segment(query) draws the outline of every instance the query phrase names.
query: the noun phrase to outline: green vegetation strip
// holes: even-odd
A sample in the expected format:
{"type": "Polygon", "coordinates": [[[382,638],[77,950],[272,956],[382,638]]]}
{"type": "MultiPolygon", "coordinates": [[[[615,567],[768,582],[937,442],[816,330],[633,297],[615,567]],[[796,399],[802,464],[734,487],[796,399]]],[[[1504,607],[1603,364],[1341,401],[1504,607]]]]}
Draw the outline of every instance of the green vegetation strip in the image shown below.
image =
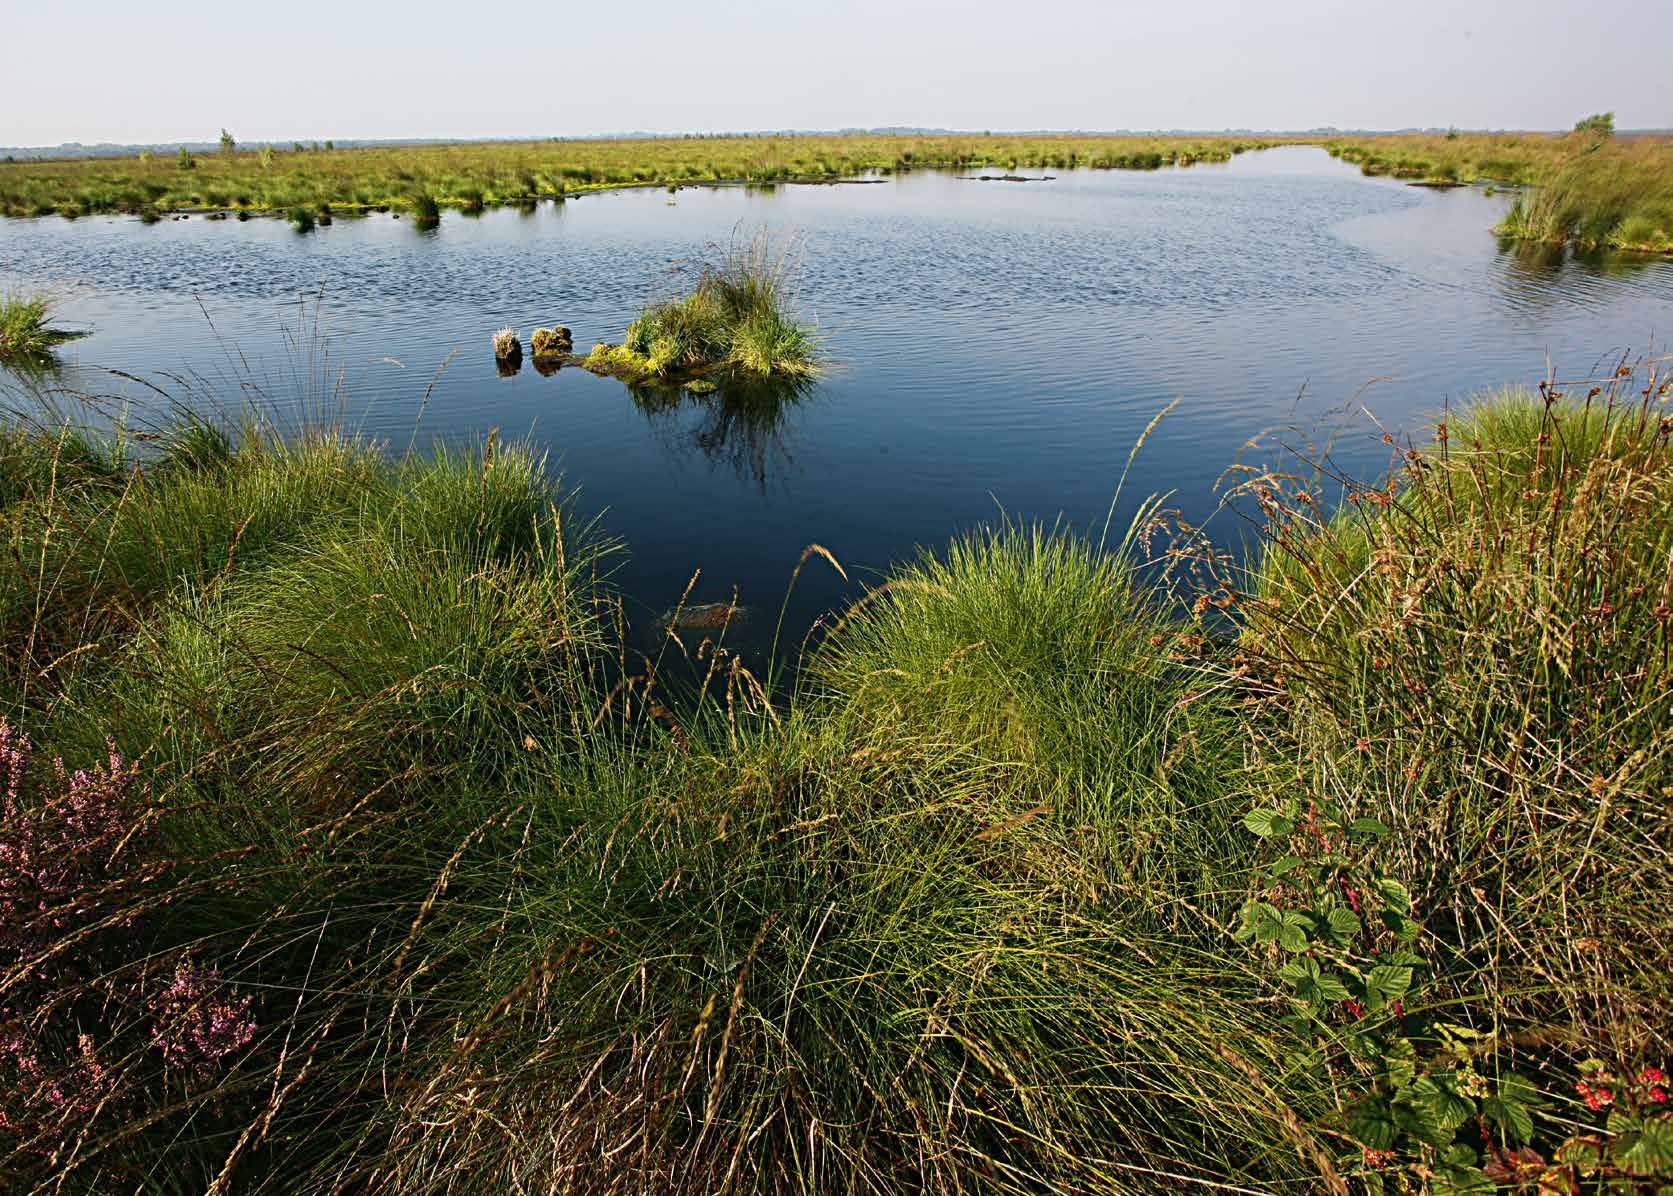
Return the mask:
{"type": "MultiPolygon", "coordinates": [[[[1474,403],[1378,481],[1328,489],[1309,463],[1281,460],[1233,494],[1262,534],[1248,569],[1229,568],[1154,503],[1119,543],[1006,523],[925,554],[844,612],[774,698],[716,630],[648,665],[624,652],[604,544],[519,444],[392,457],[327,425],[290,434],[183,419],[135,443],[17,420],[0,438],[0,1099],[0,1169],[9,1190],[505,1192],[1021,1192],[1478,1190],[1539,1174],[1550,1191],[1673,1179],[1665,983],[1673,967],[1673,742],[1670,384],[1646,369],[1563,394],[1510,393],[1474,403]],[[1160,534],[1179,546],[1160,576],[1136,562],[1160,534]]],[[[796,571],[836,564],[813,545],[796,571]]]]}
{"type": "Polygon", "coordinates": [[[873,172],[892,174],[923,168],[956,167],[1154,169],[1167,165],[1226,160],[1241,151],[1275,143],[1273,139],[1209,137],[929,137],[829,136],[518,142],[317,150],[231,149],[215,154],[0,163],[0,213],[11,216],[127,212],[149,215],[198,210],[277,212],[398,208],[431,219],[439,206],[472,211],[617,187],[836,180],[873,172]]]}

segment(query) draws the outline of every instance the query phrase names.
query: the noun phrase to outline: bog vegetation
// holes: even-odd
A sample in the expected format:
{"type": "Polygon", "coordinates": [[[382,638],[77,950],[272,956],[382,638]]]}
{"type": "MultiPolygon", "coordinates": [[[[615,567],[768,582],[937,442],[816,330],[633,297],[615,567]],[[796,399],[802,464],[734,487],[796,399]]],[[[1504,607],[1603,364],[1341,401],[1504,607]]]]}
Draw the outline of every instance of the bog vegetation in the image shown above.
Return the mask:
{"type": "Polygon", "coordinates": [[[423,219],[440,205],[470,211],[486,206],[534,202],[607,187],[839,179],[874,171],[889,174],[925,168],[994,165],[1010,168],[1065,168],[1147,169],[1227,159],[1244,150],[1275,143],[1273,139],[1216,137],[910,136],[727,137],[626,140],[543,141],[324,149],[222,146],[222,153],[197,159],[181,148],[178,160],[155,157],[0,163],[0,213],[10,216],[208,210],[312,211],[322,204],[345,211],[408,208],[423,219]]]}
{"type": "MultiPolygon", "coordinates": [[[[1595,384],[1482,397],[1397,454],[1387,478],[1345,479],[1306,453],[1228,475],[1228,500],[1260,533],[1248,564],[1231,566],[1151,503],[1124,538],[1002,523],[925,554],[844,613],[790,681],[765,676],[716,638],[692,644],[689,683],[622,649],[605,541],[518,443],[392,455],[326,422],[288,433],[183,416],[139,441],[17,417],[0,440],[0,1173],[8,1190],[280,1192],[1143,1192],[1198,1185],[1257,1191],[1585,1191],[1673,1179],[1665,991],[1672,964],[1673,449],[1667,377],[1651,362],[1595,384]]],[[[815,544],[797,569],[839,567],[815,544]]]]}
{"type": "Polygon", "coordinates": [[[594,372],[618,376],[630,382],[651,381],[683,382],[717,372],[759,380],[811,378],[819,372],[818,346],[812,331],[798,322],[790,311],[791,249],[776,249],[764,231],[748,243],[734,243],[718,263],[700,266],[694,285],[684,295],[652,303],[629,325],[623,344],[596,344],[582,364],[594,372]]]}
{"type": "Polygon", "coordinates": [[[85,334],[81,331],[66,329],[54,324],[52,320],[53,298],[43,293],[8,292],[0,295],[0,364],[26,367],[50,364],[56,348],[85,334]]]}
{"type": "Polygon", "coordinates": [[[1359,164],[1364,172],[1445,185],[1481,182],[1526,186],[1497,231],[1512,237],[1573,244],[1582,248],[1673,253],[1673,138],[1654,135],[1615,140],[1610,113],[1583,119],[1571,134],[1453,134],[1445,136],[1404,135],[1331,141],[1327,147],[1334,156],[1359,164]]]}

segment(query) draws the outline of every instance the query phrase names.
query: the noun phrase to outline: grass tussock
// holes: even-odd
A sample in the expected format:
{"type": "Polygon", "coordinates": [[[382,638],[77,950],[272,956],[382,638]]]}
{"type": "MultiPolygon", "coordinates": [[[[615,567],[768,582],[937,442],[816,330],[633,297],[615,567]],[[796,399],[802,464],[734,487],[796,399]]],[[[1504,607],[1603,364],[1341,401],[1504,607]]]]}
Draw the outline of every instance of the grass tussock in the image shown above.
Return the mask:
{"type": "Polygon", "coordinates": [[[0,364],[29,365],[51,362],[54,348],[82,336],[85,332],[63,329],[52,324],[52,299],[42,294],[7,293],[0,296],[0,364]]]}
{"type": "Polygon", "coordinates": [[[1673,1045],[1660,1012],[1673,888],[1667,853],[1673,762],[1663,731],[1673,714],[1670,662],[1673,460],[1666,379],[1651,376],[1640,394],[1618,379],[1604,386],[1510,391],[1480,399],[1436,425],[1436,441],[1409,455],[1388,487],[1352,489],[1338,515],[1321,520],[1309,492],[1273,477],[1254,484],[1271,546],[1254,580],[1240,647],[1279,717],[1259,751],[1274,767],[1256,783],[1291,786],[1388,823],[1398,844],[1398,871],[1457,960],[1459,998],[1485,974],[1494,978],[1485,1009],[1505,1031],[1553,1037],[1576,1051],[1608,1045],[1628,1056],[1661,1057],[1673,1045]]]}
{"type": "MultiPolygon", "coordinates": [[[[1660,1151],[1668,893],[1669,502],[1673,495],[1665,380],[1630,371],[1591,392],[1506,393],[1461,412],[1382,484],[1355,483],[1336,514],[1324,513],[1318,472],[1278,469],[1247,482],[1263,540],[1246,573],[1212,576],[1191,618],[1139,559],[1166,513],[1151,505],[1119,543],[1007,522],[927,553],[835,618],[791,689],[772,694],[718,632],[691,649],[698,671],[678,685],[620,653],[603,545],[521,445],[396,456],[323,427],[288,437],[189,419],[159,430],[144,452],[72,429],[12,423],[0,441],[0,533],[13,568],[0,576],[0,860],[48,861],[0,893],[0,1172],[14,1191],[120,1186],[137,1173],[164,1191],[1144,1193],[1188,1184],[1258,1191],[1396,1190],[1524,1166],[1575,1186],[1673,1173],[1660,1151]],[[1274,800],[1308,811],[1346,804],[1413,917],[1368,929],[1399,1002],[1299,995],[1279,943],[1343,920],[1339,863],[1319,862],[1327,907],[1250,942],[1239,917],[1294,893],[1311,864],[1269,858],[1274,800]],[[1364,1117],[1362,1094],[1397,1084],[1398,1124],[1364,1117]],[[1472,1045],[1437,1071],[1436,1020],[1472,1045]],[[1365,1045],[1392,1033],[1412,1051],[1389,1064],[1365,1045]],[[1437,961],[1420,979],[1401,951],[1437,961]]],[[[1325,940],[1307,957],[1360,983],[1325,940]]]]}
{"type": "Polygon", "coordinates": [[[649,305],[629,327],[622,345],[596,345],[585,363],[597,372],[619,375],[630,380],[684,378],[715,370],[757,379],[814,377],[821,367],[814,333],[791,316],[787,254],[775,250],[764,233],[748,244],[731,248],[717,265],[703,266],[694,287],[685,296],[649,305]]]}

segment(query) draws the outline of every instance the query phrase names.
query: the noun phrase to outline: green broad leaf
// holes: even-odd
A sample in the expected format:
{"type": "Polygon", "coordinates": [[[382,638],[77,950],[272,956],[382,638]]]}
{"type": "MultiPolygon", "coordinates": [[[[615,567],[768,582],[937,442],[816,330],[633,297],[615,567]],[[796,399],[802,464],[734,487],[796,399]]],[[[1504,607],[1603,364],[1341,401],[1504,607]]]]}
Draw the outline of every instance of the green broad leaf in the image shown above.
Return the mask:
{"type": "Polygon", "coordinates": [[[1378,916],[1386,928],[1402,940],[1408,941],[1415,936],[1418,928],[1417,924],[1404,914],[1390,908],[1383,908],[1378,911],[1378,916]]]}
{"type": "Polygon", "coordinates": [[[1398,1132],[1390,1102],[1382,1096],[1367,1096],[1352,1104],[1346,1112],[1346,1128],[1351,1135],[1364,1146],[1377,1150],[1386,1150],[1392,1148],[1398,1132]]]}
{"type": "Polygon", "coordinates": [[[1275,877],[1283,876],[1294,870],[1304,862],[1299,856],[1287,855],[1272,863],[1268,868],[1269,874],[1275,877]]]}
{"type": "Polygon", "coordinates": [[[1419,1078],[1406,1088],[1403,1095],[1414,1103],[1420,1105],[1444,1130],[1452,1131],[1475,1115],[1475,1103],[1460,1092],[1450,1076],[1430,1074],[1419,1078]]]}
{"type": "Polygon", "coordinates": [[[1349,837],[1362,838],[1380,838],[1390,833],[1390,828],[1380,821],[1373,818],[1359,818],[1353,820],[1348,829],[1349,837]]]}
{"type": "Polygon", "coordinates": [[[1313,920],[1299,911],[1287,910],[1281,914],[1280,925],[1277,936],[1280,946],[1292,952],[1300,952],[1306,950],[1309,942],[1309,933],[1314,927],[1313,920]]]}
{"type": "Polygon", "coordinates": [[[1387,904],[1403,914],[1409,914],[1411,907],[1411,897],[1408,889],[1399,880],[1384,877],[1377,880],[1374,885],[1378,893],[1387,904]]]}
{"type": "Polygon", "coordinates": [[[1474,1149],[1464,1143],[1455,1143],[1444,1147],[1438,1153],[1438,1158],[1442,1165],[1454,1167],[1461,1166],[1473,1166],[1477,1164],[1478,1158],[1474,1149]]]}
{"type": "Polygon", "coordinates": [[[1532,1081],[1517,1073],[1505,1073],[1497,1080],[1497,1092],[1500,1099],[1532,1108],[1545,1107],[1549,1102],[1532,1081]]]}
{"type": "Polygon", "coordinates": [[[1482,1114],[1490,1122],[1496,1125],[1506,1139],[1518,1145],[1528,1142],[1532,1138],[1534,1126],[1531,1113],[1527,1105],[1515,1100],[1505,1100],[1501,1092],[1483,1099],[1481,1103],[1482,1114]]]}
{"type": "Polygon", "coordinates": [[[1316,959],[1309,956],[1301,956],[1279,969],[1277,975],[1291,985],[1297,998],[1311,1006],[1320,1007],[1346,999],[1349,991],[1337,976],[1322,970],[1316,959]]]}
{"type": "Polygon", "coordinates": [[[1387,1044],[1383,1053],[1383,1065],[1390,1083],[1398,1091],[1413,1082],[1416,1076],[1416,1051],[1409,1039],[1397,1038],[1387,1044]]]}
{"type": "Polygon", "coordinates": [[[1665,1115],[1646,1119],[1637,1133],[1617,1140],[1615,1156],[1620,1166],[1630,1174],[1643,1177],[1673,1178],[1673,1116],[1665,1115]]]}
{"type": "Polygon", "coordinates": [[[1440,1146],[1452,1141],[1452,1132],[1443,1126],[1424,1105],[1415,1101],[1412,1095],[1428,1078],[1420,1077],[1401,1092],[1392,1105],[1395,1121],[1399,1130],[1430,1145],[1440,1146]]]}
{"type": "Polygon", "coordinates": [[[1432,1196],[1487,1196],[1499,1190],[1494,1183],[1485,1173],[1475,1166],[1443,1164],[1435,1168],[1431,1177],[1429,1189],[1432,1196]]]}
{"type": "Polygon", "coordinates": [[[1372,968],[1365,980],[1365,985],[1368,1003],[1372,1009],[1380,1009],[1403,996],[1409,988],[1412,977],[1412,969],[1408,967],[1380,965],[1372,968]]]}
{"type": "Polygon", "coordinates": [[[1257,808],[1246,813],[1243,819],[1244,826],[1253,833],[1263,838],[1269,838],[1286,836],[1294,830],[1295,822],[1278,810],[1257,808]]]}
{"type": "Polygon", "coordinates": [[[1278,937],[1283,925],[1281,912],[1269,903],[1257,901],[1250,903],[1247,913],[1247,925],[1257,942],[1264,943],[1275,941],[1278,937]]]}
{"type": "Polygon", "coordinates": [[[1565,1165],[1574,1167],[1584,1176],[1588,1176],[1600,1166],[1603,1160],[1603,1148],[1597,1140],[1584,1137],[1575,1137],[1567,1140],[1559,1146],[1555,1156],[1556,1160],[1565,1165]]]}
{"type": "Polygon", "coordinates": [[[1408,949],[1403,948],[1384,954],[1381,958],[1381,962],[1391,966],[1409,967],[1415,969],[1425,966],[1426,961],[1422,956],[1408,949]]]}
{"type": "Polygon", "coordinates": [[[1337,907],[1329,911],[1326,920],[1328,928],[1337,941],[1344,942],[1350,940],[1362,930],[1362,923],[1360,918],[1347,908],[1337,907]]]}

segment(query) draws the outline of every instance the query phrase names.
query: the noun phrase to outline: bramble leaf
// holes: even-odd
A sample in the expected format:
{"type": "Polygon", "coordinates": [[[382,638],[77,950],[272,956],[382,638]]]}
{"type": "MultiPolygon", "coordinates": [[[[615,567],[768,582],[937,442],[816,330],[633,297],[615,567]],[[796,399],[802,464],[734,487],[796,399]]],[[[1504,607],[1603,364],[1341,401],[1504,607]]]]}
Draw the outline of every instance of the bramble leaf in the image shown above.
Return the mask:
{"type": "Polygon", "coordinates": [[[1376,1150],[1385,1150],[1391,1148],[1396,1138],[1397,1130],[1392,1109],[1387,1099],[1380,1096],[1367,1096],[1352,1104],[1346,1112],[1346,1127],[1349,1133],[1363,1145],[1376,1150]]]}
{"type": "Polygon", "coordinates": [[[1409,914],[1411,907],[1411,897],[1408,889],[1398,880],[1385,877],[1375,881],[1376,889],[1384,901],[1395,910],[1404,914],[1409,914]]]}
{"type": "Polygon", "coordinates": [[[1313,1006],[1320,1006],[1346,999],[1349,991],[1338,977],[1330,973],[1322,971],[1316,959],[1309,956],[1301,956],[1279,969],[1278,976],[1293,987],[1297,998],[1313,1006]]]}
{"type": "Polygon", "coordinates": [[[1418,1079],[1405,1090],[1411,1100],[1425,1109],[1443,1129],[1450,1131],[1467,1121],[1475,1112],[1474,1102],[1460,1093],[1450,1076],[1432,1074],[1418,1079]]]}
{"type": "Polygon", "coordinates": [[[1292,952],[1300,952],[1306,950],[1308,943],[1308,932],[1314,928],[1313,920],[1299,911],[1287,910],[1282,912],[1277,936],[1280,946],[1292,952]]]}
{"type": "Polygon", "coordinates": [[[1637,1133],[1624,1136],[1616,1142],[1616,1159],[1624,1170],[1633,1175],[1666,1177],[1673,1174],[1673,1117],[1665,1115],[1646,1119],[1637,1133]]]}
{"type": "Polygon", "coordinates": [[[1403,996],[1410,986],[1413,970],[1409,967],[1381,965],[1372,968],[1365,982],[1368,1003],[1372,1009],[1380,1009],[1403,996]]]}
{"type": "Polygon", "coordinates": [[[1531,1139],[1534,1127],[1530,1109],[1541,1101],[1533,1085],[1521,1076],[1510,1074],[1500,1079],[1493,1095],[1482,1100],[1482,1113],[1490,1121],[1498,1125],[1507,1139],[1518,1144],[1525,1143],[1531,1139]]]}
{"type": "Polygon", "coordinates": [[[1294,830],[1295,823],[1278,810],[1257,808],[1246,813],[1243,819],[1244,826],[1255,834],[1263,838],[1286,836],[1294,830]]]}
{"type": "Polygon", "coordinates": [[[1361,919],[1350,910],[1342,907],[1337,907],[1330,910],[1327,916],[1327,925],[1337,940],[1344,942],[1358,934],[1362,928],[1361,919]]]}
{"type": "Polygon", "coordinates": [[[1352,837],[1358,837],[1381,838],[1389,833],[1389,828],[1377,819],[1371,818],[1358,818],[1353,821],[1348,828],[1348,834],[1352,837]]]}

